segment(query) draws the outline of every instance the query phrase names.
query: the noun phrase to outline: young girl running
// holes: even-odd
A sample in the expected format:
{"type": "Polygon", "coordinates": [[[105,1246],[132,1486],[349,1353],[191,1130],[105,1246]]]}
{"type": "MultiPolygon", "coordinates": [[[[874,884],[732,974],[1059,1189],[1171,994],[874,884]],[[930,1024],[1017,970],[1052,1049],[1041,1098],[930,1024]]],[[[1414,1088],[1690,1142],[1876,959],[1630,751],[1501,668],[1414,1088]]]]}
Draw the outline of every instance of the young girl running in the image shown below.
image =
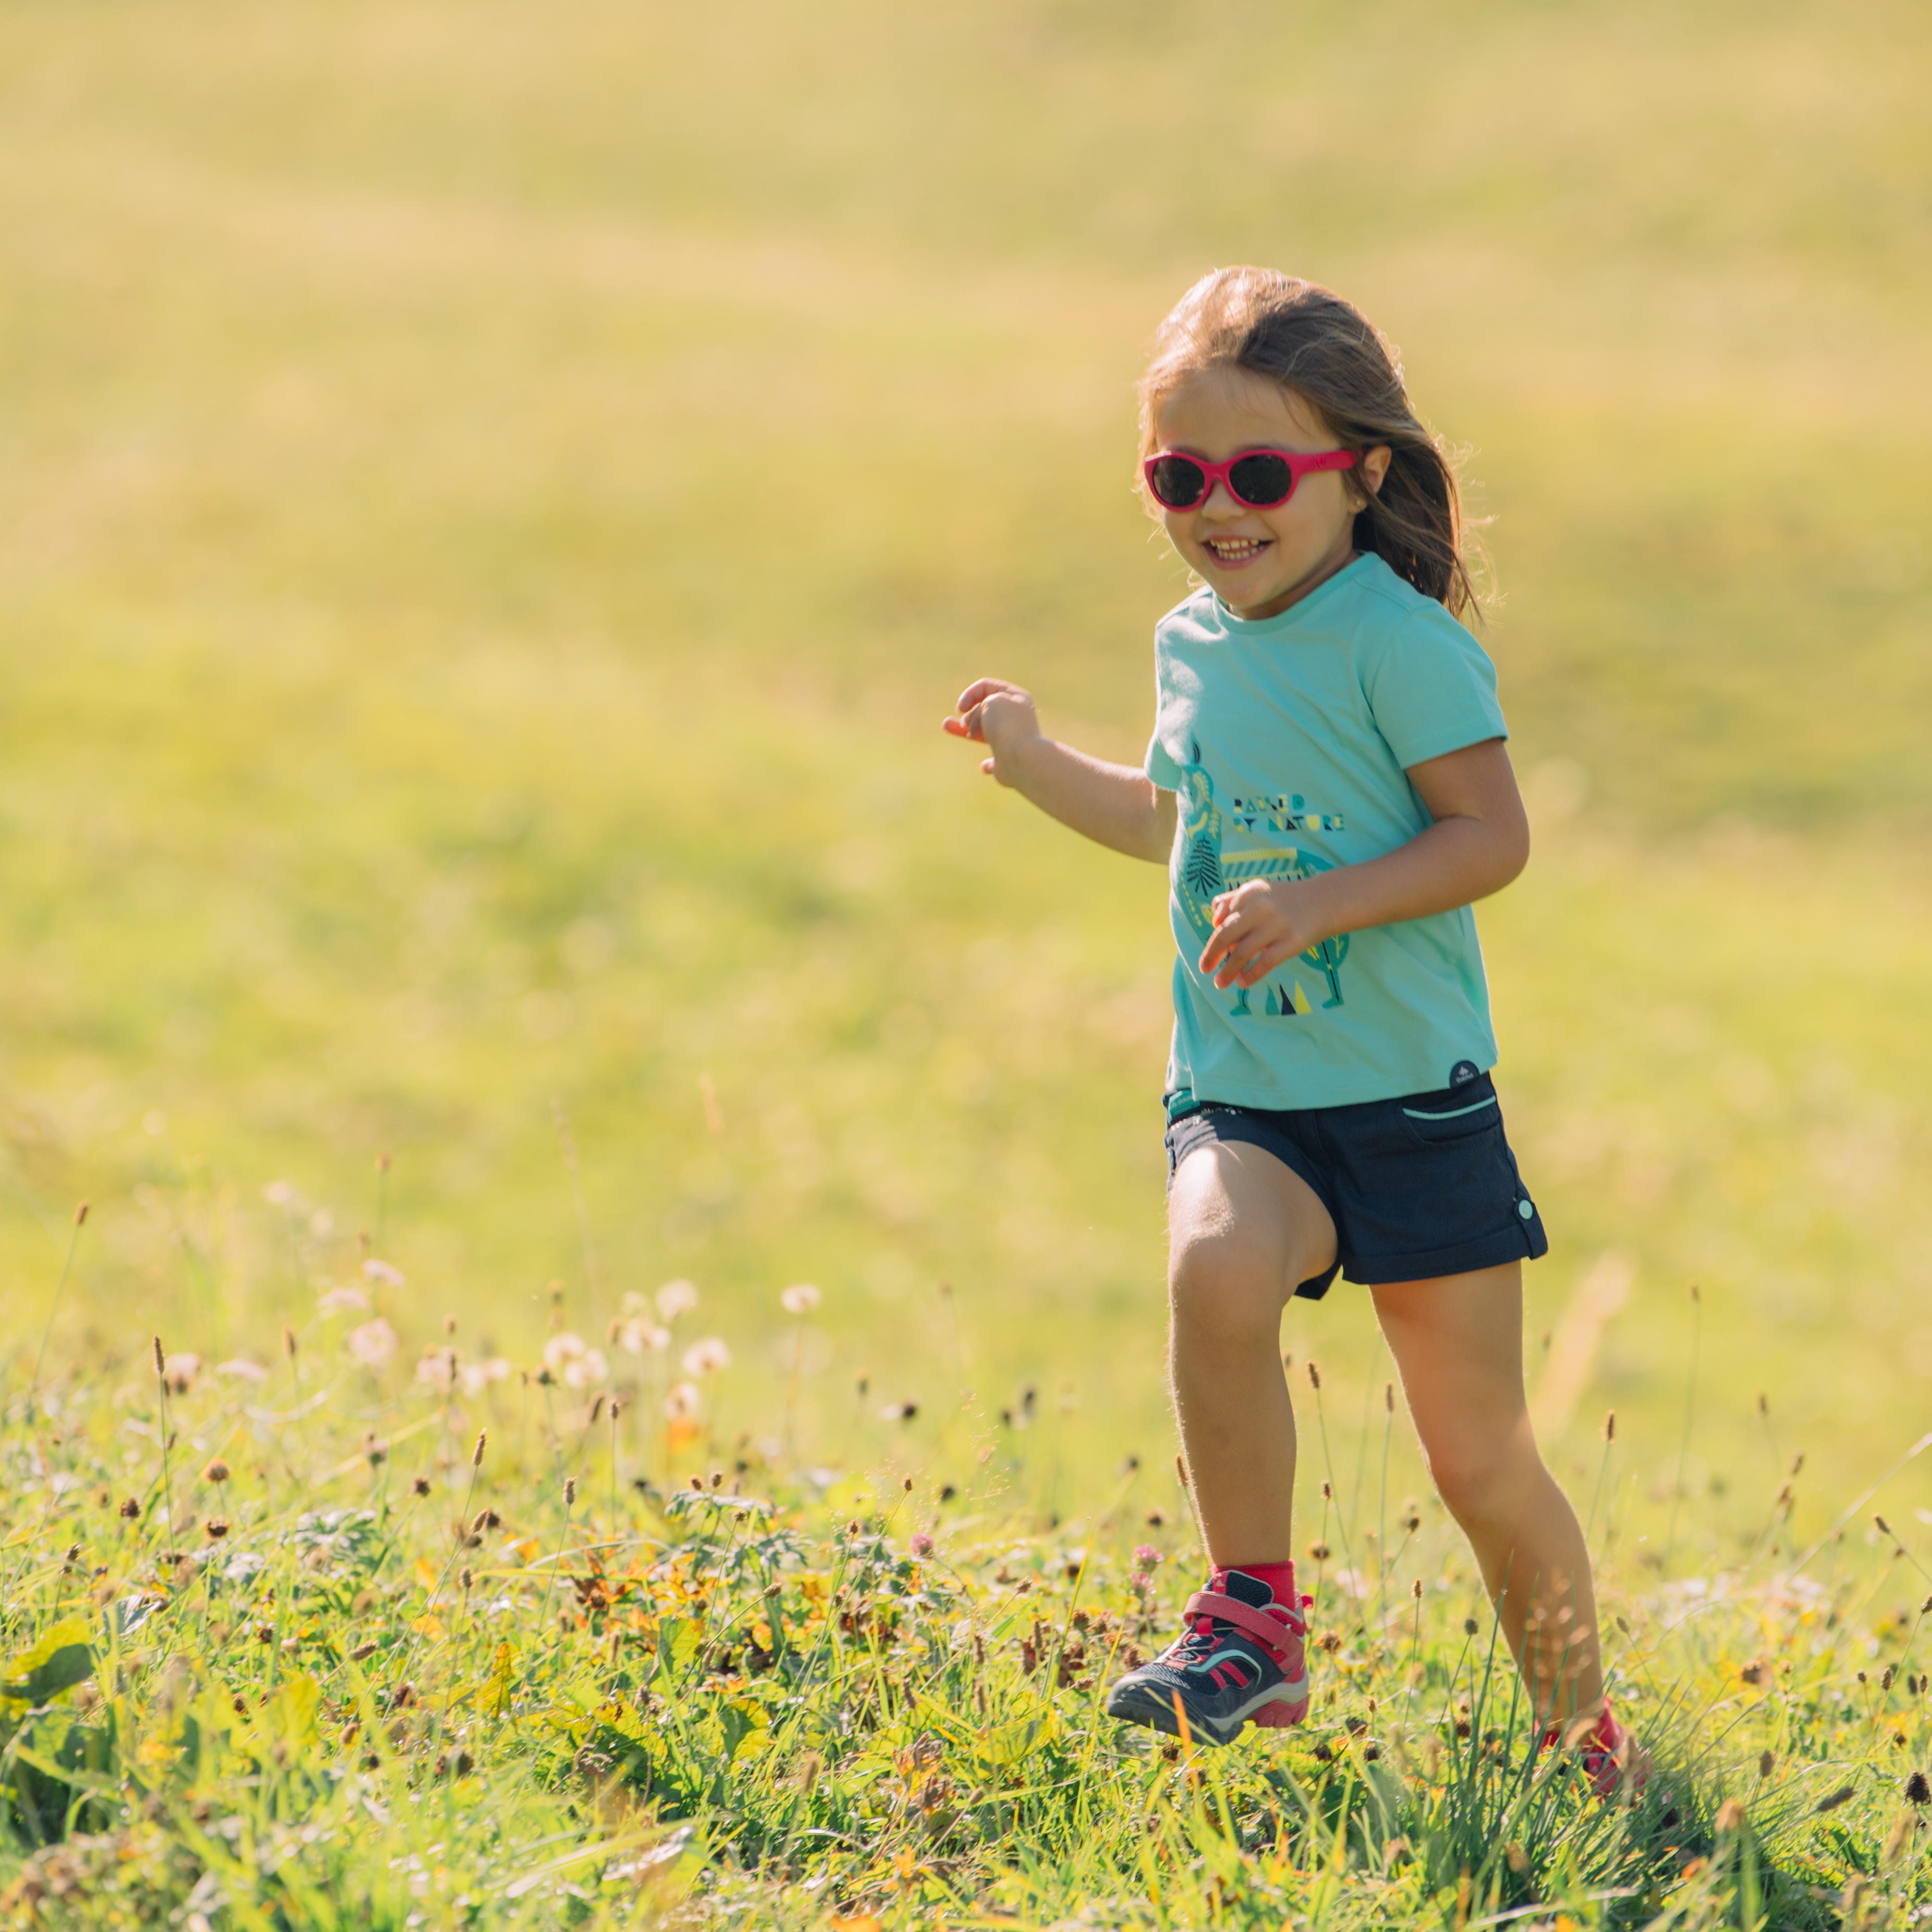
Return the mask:
{"type": "Polygon", "coordinates": [[[998,678],[969,686],[945,729],[988,748],[981,769],[1090,838],[1169,867],[1175,1020],[1167,1078],[1171,1388],[1211,1574],[1170,1648],[1112,1686],[1106,1708],[1115,1718],[1226,1744],[1246,1724],[1292,1725],[1308,1710],[1305,1610],[1291,1557],[1297,1431],[1277,1347],[1287,1298],[1324,1295],[1338,1273],[1370,1289],[1436,1487],[1469,1539],[1548,1742],[1567,1732],[1601,1790],[1613,1789],[1628,1751],[1604,1698],[1589,1558],[1574,1513],[1540,1460],[1526,1409],[1522,1363],[1521,1264],[1548,1244],[1507,1142],[1489,1071],[1497,1058],[1472,904],[1519,874],[1530,842],[1489,658],[1456,618],[1474,602],[1460,542],[1457,488],[1441,445],[1413,413],[1391,349],[1356,309],[1321,286],[1249,267],[1204,277],[1165,320],[1140,389],[1142,479],[1150,506],[1202,586],[1156,627],[1157,717],[1142,770],[1109,764],[1042,735],[1029,693],[998,678]]]}

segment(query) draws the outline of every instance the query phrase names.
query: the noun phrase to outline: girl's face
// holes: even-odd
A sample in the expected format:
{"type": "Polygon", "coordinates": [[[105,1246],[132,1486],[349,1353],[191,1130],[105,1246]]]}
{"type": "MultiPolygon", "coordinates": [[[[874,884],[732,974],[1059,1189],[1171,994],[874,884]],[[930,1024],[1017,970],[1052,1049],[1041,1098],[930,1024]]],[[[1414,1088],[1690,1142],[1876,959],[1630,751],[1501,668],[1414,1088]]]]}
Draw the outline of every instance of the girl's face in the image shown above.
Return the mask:
{"type": "MultiPolygon", "coordinates": [[[[1244,506],[1218,481],[1201,502],[1184,511],[1160,507],[1163,526],[1178,550],[1228,607],[1243,619],[1267,618],[1286,610],[1353,559],[1352,520],[1364,500],[1362,490],[1379,488],[1390,453],[1379,447],[1370,450],[1354,470],[1305,475],[1285,502],[1268,509],[1244,506]]],[[[1157,448],[1223,462],[1250,448],[1271,448],[1298,454],[1334,449],[1337,440],[1310,406],[1294,393],[1240,369],[1214,366],[1186,377],[1161,404],[1154,418],[1157,448]]]]}

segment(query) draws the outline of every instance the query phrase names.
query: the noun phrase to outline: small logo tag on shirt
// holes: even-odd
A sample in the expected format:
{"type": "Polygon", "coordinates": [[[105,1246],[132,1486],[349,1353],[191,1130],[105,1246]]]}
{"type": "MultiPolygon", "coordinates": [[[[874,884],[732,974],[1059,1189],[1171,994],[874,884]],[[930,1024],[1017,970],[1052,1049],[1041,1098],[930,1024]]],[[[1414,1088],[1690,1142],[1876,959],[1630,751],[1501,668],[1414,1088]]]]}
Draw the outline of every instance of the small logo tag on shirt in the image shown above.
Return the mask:
{"type": "Polygon", "coordinates": [[[1465,1060],[1456,1064],[1450,1071],[1449,1084],[1454,1089],[1476,1079],[1480,1076],[1480,1070],[1473,1061],[1465,1060]]]}

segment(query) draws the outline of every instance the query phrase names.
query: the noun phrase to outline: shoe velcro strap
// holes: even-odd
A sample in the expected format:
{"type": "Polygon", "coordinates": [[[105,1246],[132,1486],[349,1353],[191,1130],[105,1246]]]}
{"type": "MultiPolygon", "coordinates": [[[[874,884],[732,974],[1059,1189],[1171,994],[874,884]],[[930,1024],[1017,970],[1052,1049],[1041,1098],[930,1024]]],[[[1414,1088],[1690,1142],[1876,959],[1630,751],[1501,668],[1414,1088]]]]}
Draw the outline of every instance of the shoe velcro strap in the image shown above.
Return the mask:
{"type": "Polygon", "coordinates": [[[1184,1614],[1189,1618],[1204,1615],[1228,1623],[1256,1638],[1284,1666],[1288,1661],[1283,1640],[1289,1634],[1300,1634],[1293,1625],[1228,1595],[1205,1591],[1196,1592],[1188,1600],[1184,1614]]]}

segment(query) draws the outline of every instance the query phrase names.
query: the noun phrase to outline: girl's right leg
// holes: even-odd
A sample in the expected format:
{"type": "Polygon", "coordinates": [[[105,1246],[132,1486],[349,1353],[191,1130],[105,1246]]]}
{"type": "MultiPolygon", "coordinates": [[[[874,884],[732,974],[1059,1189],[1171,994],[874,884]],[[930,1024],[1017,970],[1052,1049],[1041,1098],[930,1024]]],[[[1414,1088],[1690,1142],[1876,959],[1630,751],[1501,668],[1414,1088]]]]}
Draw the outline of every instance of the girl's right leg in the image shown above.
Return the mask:
{"type": "Polygon", "coordinates": [[[1274,1155],[1250,1143],[1214,1142],[1196,1148],[1179,1166],[1169,1196],[1170,1377],[1175,1411],[1201,1527],[1211,1562],[1222,1568],[1291,1562],[1296,1436],[1293,1411],[1278,1352],[1282,1311],[1299,1283],[1323,1272],[1336,1258],[1336,1233],[1328,1211],[1309,1185],[1274,1155]]]}
{"type": "Polygon", "coordinates": [[[1274,1156],[1252,1144],[1211,1142],[1182,1159],[1170,1195],[1171,1370],[1174,1397],[1196,1505],[1213,1568],[1206,1586],[1189,1600],[1182,1634],[1161,1657],[1131,1670],[1109,1690],[1109,1715],[1225,1744],[1250,1723],[1271,1726],[1297,1723],[1308,1708],[1304,1623],[1291,1561],[1296,1436],[1278,1349],[1281,1309],[1298,1283],[1324,1271],[1335,1258],[1336,1234],[1328,1213],[1308,1186],[1274,1156]]]}

